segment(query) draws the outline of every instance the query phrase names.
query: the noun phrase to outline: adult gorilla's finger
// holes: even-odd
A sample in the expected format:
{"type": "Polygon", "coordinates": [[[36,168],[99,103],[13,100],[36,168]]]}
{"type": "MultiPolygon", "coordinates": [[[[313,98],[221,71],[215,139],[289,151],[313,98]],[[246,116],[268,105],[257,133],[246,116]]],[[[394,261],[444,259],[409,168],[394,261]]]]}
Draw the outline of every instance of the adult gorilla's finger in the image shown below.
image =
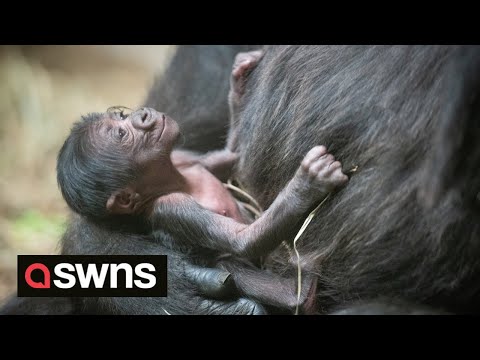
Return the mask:
{"type": "Polygon", "coordinates": [[[212,268],[204,268],[192,265],[186,265],[185,272],[186,277],[196,285],[199,292],[207,297],[214,299],[223,299],[230,298],[236,294],[236,287],[233,278],[229,272],[224,270],[212,268]]]}
{"type": "Polygon", "coordinates": [[[228,302],[224,301],[214,300],[203,300],[200,304],[197,310],[197,313],[203,315],[267,315],[267,313],[263,306],[256,302],[252,300],[244,298],[240,298],[240,299],[233,301],[228,302]]]}

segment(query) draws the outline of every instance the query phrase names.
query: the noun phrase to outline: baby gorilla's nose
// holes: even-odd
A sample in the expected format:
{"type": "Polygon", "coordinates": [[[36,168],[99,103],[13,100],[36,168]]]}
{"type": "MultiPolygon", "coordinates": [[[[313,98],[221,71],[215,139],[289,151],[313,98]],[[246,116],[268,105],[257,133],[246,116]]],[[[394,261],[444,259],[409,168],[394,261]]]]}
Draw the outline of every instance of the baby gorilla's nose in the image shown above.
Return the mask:
{"type": "Polygon", "coordinates": [[[163,119],[166,115],[159,113],[153,109],[147,107],[136,110],[132,115],[132,122],[133,126],[139,129],[143,130],[147,130],[151,129],[157,120],[163,119]]]}

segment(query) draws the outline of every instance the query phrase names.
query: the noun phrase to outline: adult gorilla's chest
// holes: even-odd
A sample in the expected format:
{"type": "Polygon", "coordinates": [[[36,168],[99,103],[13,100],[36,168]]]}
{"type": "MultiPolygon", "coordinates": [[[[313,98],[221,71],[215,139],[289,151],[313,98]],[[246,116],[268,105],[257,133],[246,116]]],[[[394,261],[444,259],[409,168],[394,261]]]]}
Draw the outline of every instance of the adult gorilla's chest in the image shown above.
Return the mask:
{"type": "Polygon", "coordinates": [[[396,296],[417,300],[439,296],[455,298],[465,275],[465,283],[475,267],[478,250],[474,244],[460,241],[478,231],[469,221],[467,215],[459,217],[451,200],[447,198],[436,208],[426,212],[416,194],[424,179],[423,166],[435,145],[432,140],[442,117],[453,100],[444,83],[451,70],[447,65],[456,55],[456,46],[278,46],[268,48],[263,59],[248,80],[244,107],[239,119],[240,162],[238,168],[238,177],[244,187],[266,208],[292,176],[306,152],[313,146],[324,145],[341,162],[345,171],[358,166],[358,170],[343,189],[331,197],[322,207],[303,238],[301,251],[314,257],[328,289],[329,297],[347,300],[351,297],[396,296]],[[454,264],[451,254],[460,251],[465,258],[464,264],[454,264]]]}

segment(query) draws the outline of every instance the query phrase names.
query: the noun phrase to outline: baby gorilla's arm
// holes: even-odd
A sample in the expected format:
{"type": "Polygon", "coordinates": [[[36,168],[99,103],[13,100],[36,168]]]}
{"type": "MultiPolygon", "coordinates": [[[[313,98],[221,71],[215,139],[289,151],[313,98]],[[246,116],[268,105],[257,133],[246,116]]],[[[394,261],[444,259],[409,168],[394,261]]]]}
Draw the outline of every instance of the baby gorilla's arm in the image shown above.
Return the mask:
{"type": "Polygon", "coordinates": [[[200,154],[193,152],[181,150],[175,150],[171,156],[172,162],[176,167],[186,165],[200,164],[220,180],[224,182],[230,177],[234,166],[239,156],[227,149],[220,150],[212,151],[204,154],[200,154]]]}
{"type": "Polygon", "coordinates": [[[216,214],[200,206],[190,195],[183,193],[175,193],[164,196],[157,200],[151,219],[154,228],[169,232],[180,242],[191,247],[204,247],[252,259],[265,255],[274,249],[284,240],[292,238],[298,230],[299,224],[308,210],[336,187],[345,183],[349,179],[342,173],[340,163],[334,160],[333,155],[327,154],[326,147],[318,146],[309,151],[293,178],[278,196],[269,208],[253,223],[249,225],[239,223],[230,218],[216,214]]]}

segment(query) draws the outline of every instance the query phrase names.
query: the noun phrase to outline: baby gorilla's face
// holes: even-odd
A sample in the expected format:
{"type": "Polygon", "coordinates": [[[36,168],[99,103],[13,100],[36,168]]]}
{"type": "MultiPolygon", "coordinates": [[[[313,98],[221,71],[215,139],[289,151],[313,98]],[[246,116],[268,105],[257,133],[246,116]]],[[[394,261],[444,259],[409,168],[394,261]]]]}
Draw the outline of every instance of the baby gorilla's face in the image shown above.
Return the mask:
{"type": "Polygon", "coordinates": [[[166,115],[150,108],[142,108],[128,115],[118,112],[108,112],[101,118],[92,135],[92,139],[95,145],[99,147],[112,147],[130,157],[139,165],[163,156],[169,155],[179,135],[179,129],[176,122],[166,115]]]}
{"type": "Polygon", "coordinates": [[[127,158],[135,171],[135,180],[124,188],[119,189],[112,194],[106,204],[109,211],[114,214],[133,214],[143,212],[151,203],[154,199],[163,194],[173,191],[178,184],[178,175],[171,161],[170,156],[173,147],[179,135],[179,128],[177,123],[166,115],[150,108],[142,108],[128,115],[118,112],[106,112],[91,134],[93,145],[99,151],[110,153],[115,158],[121,156],[127,158]]]}

